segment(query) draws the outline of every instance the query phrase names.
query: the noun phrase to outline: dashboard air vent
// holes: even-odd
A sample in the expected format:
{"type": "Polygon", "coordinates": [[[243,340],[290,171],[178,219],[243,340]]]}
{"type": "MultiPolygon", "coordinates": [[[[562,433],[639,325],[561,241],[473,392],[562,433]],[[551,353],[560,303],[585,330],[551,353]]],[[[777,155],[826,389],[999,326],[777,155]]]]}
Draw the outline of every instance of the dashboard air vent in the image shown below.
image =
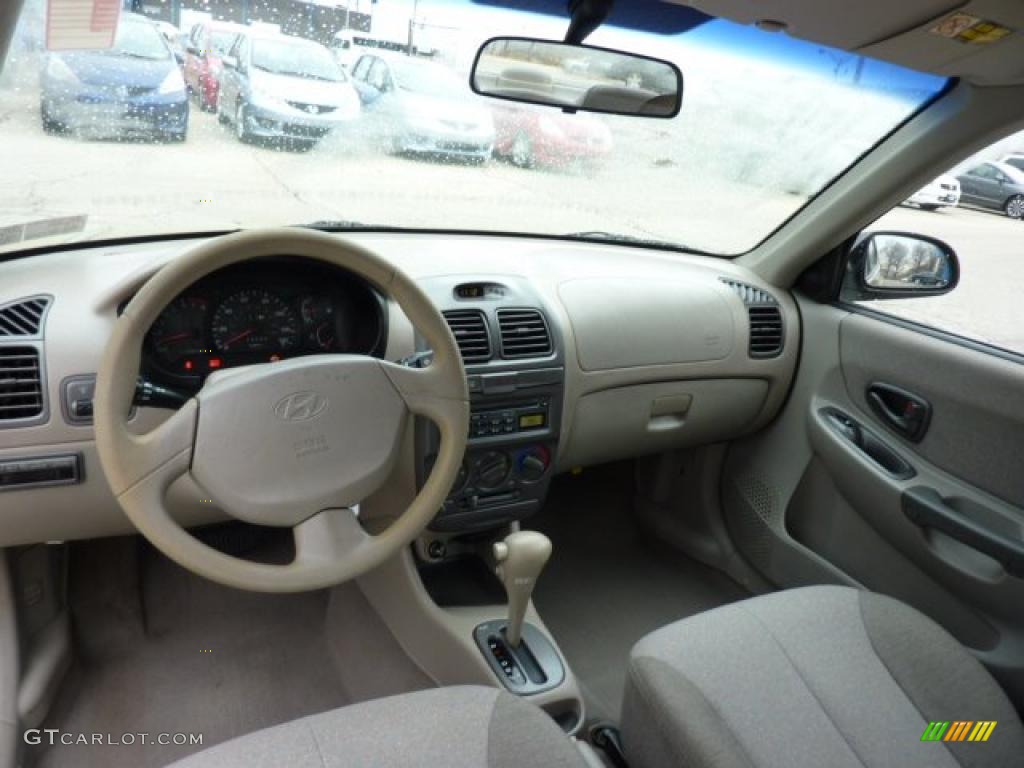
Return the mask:
{"type": "Polygon", "coordinates": [[[45,296],[39,296],[23,299],[0,307],[0,338],[7,337],[26,337],[39,336],[42,329],[43,320],[50,303],[50,298],[45,296]]]}
{"type": "Polygon", "coordinates": [[[552,340],[544,316],[536,309],[498,309],[497,315],[501,341],[502,357],[509,358],[543,357],[552,354],[552,340]]]}
{"type": "Polygon", "coordinates": [[[0,351],[0,422],[38,417],[42,414],[44,409],[39,353],[36,348],[28,346],[1,346],[0,351]]]}
{"type": "Polygon", "coordinates": [[[777,301],[771,294],[759,288],[723,277],[721,281],[732,289],[748,308],[749,324],[750,329],[749,356],[756,359],[774,358],[781,354],[783,348],[784,336],[782,313],[777,301]]]}
{"type": "Polygon", "coordinates": [[[750,329],[749,356],[753,358],[769,358],[776,357],[782,352],[783,344],[783,322],[780,309],[777,305],[750,306],[748,310],[750,329]]]}
{"type": "Polygon", "coordinates": [[[450,310],[442,313],[446,320],[454,336],[458,346],[464,363],[485,362],[491,358],[491,345],[485,318],[482,312],[478,310],[450,310]]]}

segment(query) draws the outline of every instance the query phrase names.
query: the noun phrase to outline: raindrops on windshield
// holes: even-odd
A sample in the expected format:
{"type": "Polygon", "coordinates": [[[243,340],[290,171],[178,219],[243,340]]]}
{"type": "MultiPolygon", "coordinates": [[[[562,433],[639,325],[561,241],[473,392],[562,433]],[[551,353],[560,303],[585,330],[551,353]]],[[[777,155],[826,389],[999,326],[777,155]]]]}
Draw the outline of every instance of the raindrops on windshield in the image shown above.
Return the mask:
{"type": "MultiPolygon", "coordinates": [[[[475,95],[468,76],[480,44],[495,35],[526,34],[561,40],[567,20],[517,13],[492,5],[444,0],[351,0],[349,5],[295,0],[173,0],[127,3],[105,38],[95,30],[82,36],[46,22],[46,0],[26,0],[8,57],[0,76],[0,129],[3,133],[5,183],[0,208],[0,249],[55,242],[338,220],[377,226],[554,234],[607,233],[617,242],[663,242],[726,255],[751,248],[943,85],[940,78],[911,77],[895,68],[776,35],[767,46],[751,47],[744,36],[763,33],[714,21],[682,34],[666,35],[600,28],[588,42],[668,58],[683,70],[685,87],[680,115],[666,120],[574,113],[475,95]]],[[[644,71],[598,71],[585,55],[547,64],[510,45],[499,69],[556,82],[595,76],[619,88],[643,87],[644,71]]]]}

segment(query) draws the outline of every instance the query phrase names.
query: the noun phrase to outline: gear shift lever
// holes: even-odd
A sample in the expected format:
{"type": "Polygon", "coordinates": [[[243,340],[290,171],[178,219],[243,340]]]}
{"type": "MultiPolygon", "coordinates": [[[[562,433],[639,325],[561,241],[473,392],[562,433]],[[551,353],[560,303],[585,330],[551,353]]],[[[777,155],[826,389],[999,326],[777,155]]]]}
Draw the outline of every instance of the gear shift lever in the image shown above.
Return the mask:
{"type": "Polygon", "coordinates": [[[493,550],[498,565],[497,572],[505,588],[508,598],[508,621],[504,636],[511,647],[517,648],[521,641],[523,622],[528,604],[537,580],[552,552],[552,542],[543,534],[533,531],[519,531],[511,534],[501,542],[495,542],[493,550]]]}

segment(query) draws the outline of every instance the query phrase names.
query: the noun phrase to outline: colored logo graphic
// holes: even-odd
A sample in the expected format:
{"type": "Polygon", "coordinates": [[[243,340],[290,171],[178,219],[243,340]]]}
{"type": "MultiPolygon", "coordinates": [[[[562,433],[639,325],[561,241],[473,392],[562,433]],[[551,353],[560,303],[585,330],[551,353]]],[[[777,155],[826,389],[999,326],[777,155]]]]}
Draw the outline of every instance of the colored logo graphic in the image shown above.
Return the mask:
{"type": "Polygon", "coordinates": [[[997,724],[997,721],[932,721],[927,726],[921,738],[921,742],[932,742],[936,741],[955,742],[969,741],[974,742],[983,742],[988,740],[997,724]]]}

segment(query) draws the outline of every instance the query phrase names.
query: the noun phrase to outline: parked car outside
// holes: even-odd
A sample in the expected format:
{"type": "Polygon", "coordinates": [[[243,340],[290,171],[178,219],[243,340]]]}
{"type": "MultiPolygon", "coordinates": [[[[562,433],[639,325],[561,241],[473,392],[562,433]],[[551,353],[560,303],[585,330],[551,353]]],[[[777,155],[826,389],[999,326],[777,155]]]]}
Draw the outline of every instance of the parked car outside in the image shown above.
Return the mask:
{"type": "Polygon", "coordinates": [[[154,21],[155,25],[168,44],[179,66],[183,66],[185,55],[185,39],[182,32],[170,22],[162,21],[154,21]]]}
{"type": "Polygon", "coordinates": [[[508,102],[496,102],[492,110],[495,127],[495,154],[510,159],[515,165],[526,168],[537,166],[552,167],[564,167],[576,164],[597,165],[611,152],[613,145],[612,134],[604,122],[598,118],[584,113],[568,114],[542,108],[508,102]]]}
{"type": "Polygon", "coordinates": [[[256,137],[310,146],[331,131],[347,125],[360,116],[360,100],[347,75],[326,47],[312,41],[273,33],[249,32],[238,36],[228,55],[224,57],[217,106],[218,117],[223,122],[233,124],[237,138],[244,142],[256,137]]]}
{"type": "Polygon", "coordinates": [[[961,186],[961,204],[1002,211],[1010,218],[1021,219],[1024,215],[1024,173],[1013,166],[1002,162],[987,162],[973,168],[957,177],[961,186]]]}
{"type": "Polygon", "coordinates": [[[491,157],[495,138],[494,122],[490,111],[470,93],[465,80],[444,65],[421,58],[383,53],[361,55],[352,70],[353,81],[363,102],[367,130],[390,151],[426,154],[483,162],[491,157]]]}
{"type": "Polygon", "coordinates": [[[40,109],[43,128],[48,133],[74,132],[94,138],[124,138],[142,136],[172,141],[184,141],[187,133],[189,111],[185,85],[177,63],[166,41],[151,21],[139,15],[124,13],[121,17],[113,46],[109,49],[51,53],[46,58],[41,77],[40,109]]]}
{"type": "Polygon", "coordinates": [[[220,74],[223,68],[222,59],[229,51],[237,36],[249,28],[245,26],[228,22],[206,21],[196,24],[191,30],[185,50],[184,71],[185,82],[190,91],[196,98],[200,108],[207,112],[216,110],[220,74]]]}
{"type": "Polygon", "coordinates": [[[956,177],[944,174],[931,182],[906,200],[904,204],[914,205],[924,210],[935,210],[946,207],[954,207],[958,205],[961,194],[960,183],[956,177]]]}

